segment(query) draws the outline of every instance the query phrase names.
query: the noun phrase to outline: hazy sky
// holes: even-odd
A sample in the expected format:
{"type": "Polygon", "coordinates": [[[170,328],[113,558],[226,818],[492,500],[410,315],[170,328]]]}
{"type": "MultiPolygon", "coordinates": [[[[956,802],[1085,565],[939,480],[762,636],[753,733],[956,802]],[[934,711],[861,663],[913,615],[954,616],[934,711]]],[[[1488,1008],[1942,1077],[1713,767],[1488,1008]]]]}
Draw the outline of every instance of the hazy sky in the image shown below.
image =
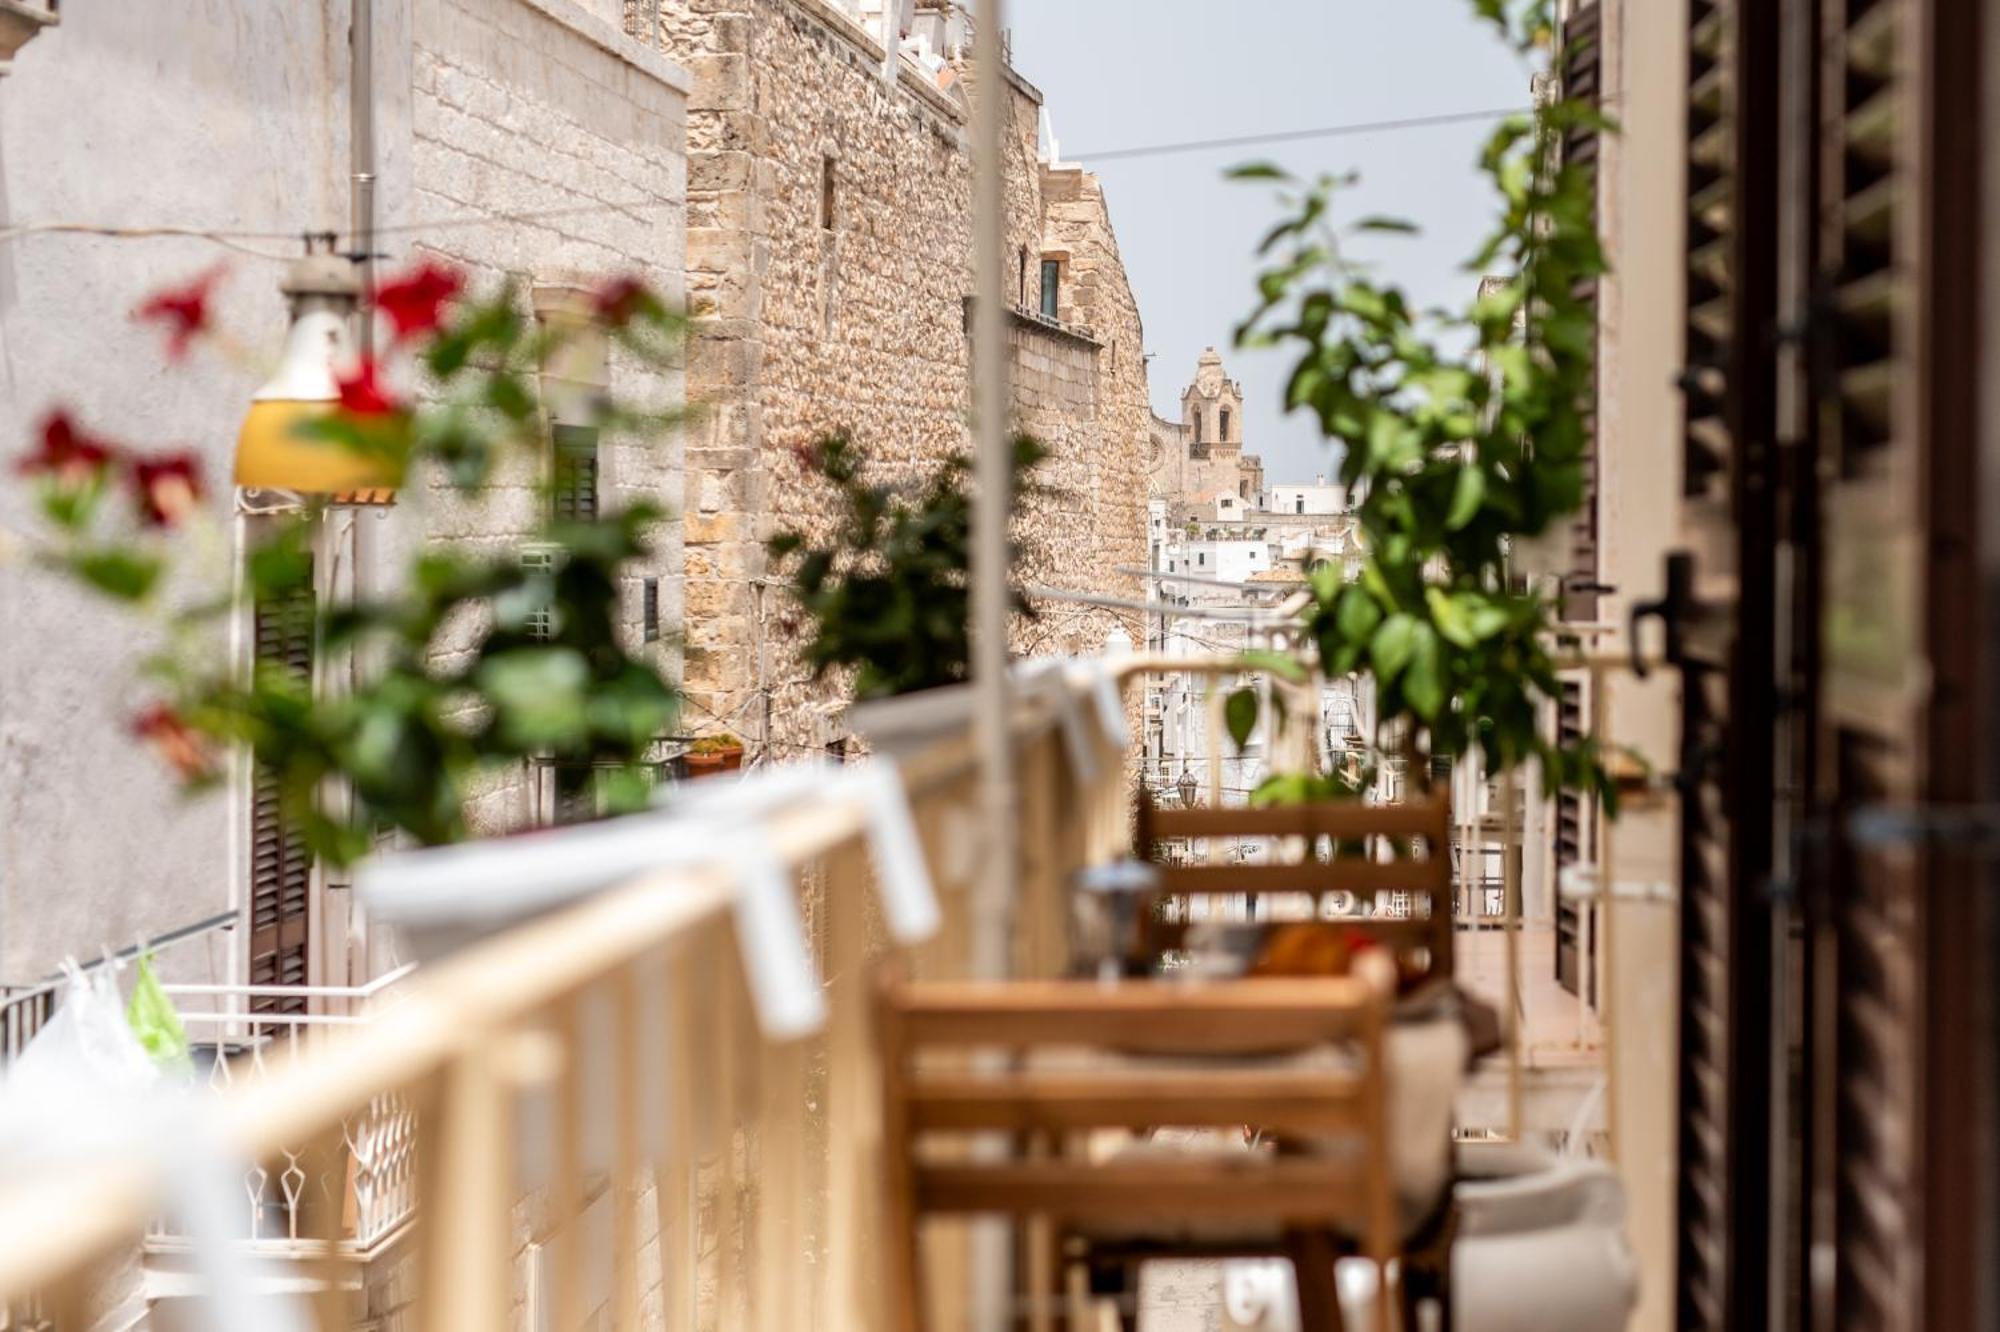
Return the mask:
{"type": "Polygon", "coordinates": [[[1144,322],[1154,409],[1177,420],[1179,397],[1204,346],[1215,345],[1245,392],[1245,451],[1262,453],[1268,482],[1308,479],[1335,466],[1309,417],[1281,415],[1281,394],[1291,363],[1281,354],[1246,355],[1229,347],[1233,327],[1254,305],[1254,245],[1276,216],[1269,185],[1224,181],[1223,171],[1246,160],[1271,160],[1299,174],[1356,170],[1362,177],[1347,199],[1348,218],[1388,212],[1421,225],[1421,237],[1376,236],[1355,251],[1424,305],[1468,300],[1477,282],[1461,268],[1493,213],[1490,192],[1473,166],[1488,124],[1434,126],[1287,143],[1093,162],[1092,152],[1528,104],[1528,72],[1471,13],[1471,0],[1008,0],[1016,66],[1045,93],[1063,158],[1099,173],[1144,322]]]}

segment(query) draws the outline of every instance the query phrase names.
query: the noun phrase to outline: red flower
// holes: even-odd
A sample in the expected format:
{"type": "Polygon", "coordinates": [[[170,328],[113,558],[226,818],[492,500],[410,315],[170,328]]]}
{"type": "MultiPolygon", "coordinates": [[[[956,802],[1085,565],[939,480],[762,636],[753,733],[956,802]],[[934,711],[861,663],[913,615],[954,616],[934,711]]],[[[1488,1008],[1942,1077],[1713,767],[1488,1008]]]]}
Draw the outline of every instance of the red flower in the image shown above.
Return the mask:
{"type": "Polygon", "coordinates": [[[391,415],[401,410],[401,404],[380,384],[378,363],[369,358],[360,362],[351,376],[336,375],[342,409],[355,416],[372,417],[391,415]]]}
{"type": "Polygon", "coordinates": [[[113,445],[84,434],[75,424],[66,411],[58,410],[51,413],[42,424],[40,449],[17,460],[16,471],[24,475],[49,475],[71,484],[102,474],[117,452],[113,445]]]}
{"type": "Polygon", "coordinates": [[[209,321],[208,303],[211,292],[226,272],[226,264],[217,264],[198,275],[182,288],[159,291],[136,307],[133,317],[142,322],[156,321],[168,325],[168,356],[175,360],[184,356],[195,337],[207,329],[209,321]]]}
{"type": "Polygon", "coordinates": [[[132,464],[132,479],[143,518],[149,525],[170,526],[189,514],[203,493],[199,460],[192,452],[135,459],[132,464]]]}
{"type": "Polygon", "coordinates": [[[165,703],[156,703],[145,709],[131,723],[132,733],[149,744],[160,758],[184,781],[196,781],[212,776],[214,769],[212,758],[202,738],[175,709],[165,703]]]}
{"type": "Polygon", "coordinates": [[[441,322],[441,307],[455,297],[464,287],[463,277],[455,268],[427,259],[409,275],[381,285],[375,292],[374,304],[391,321],[397,343],[438,328],[441,322]]]}
{"type": "Polygon", "coordinates": [[[614,327],[623,327],[635,317],[652,314],[660,309],[659,301],[645,282],[632,276],[621,276],[612,279],[597,288],[592,297],[594,312],[599,319],[614,327]]]}

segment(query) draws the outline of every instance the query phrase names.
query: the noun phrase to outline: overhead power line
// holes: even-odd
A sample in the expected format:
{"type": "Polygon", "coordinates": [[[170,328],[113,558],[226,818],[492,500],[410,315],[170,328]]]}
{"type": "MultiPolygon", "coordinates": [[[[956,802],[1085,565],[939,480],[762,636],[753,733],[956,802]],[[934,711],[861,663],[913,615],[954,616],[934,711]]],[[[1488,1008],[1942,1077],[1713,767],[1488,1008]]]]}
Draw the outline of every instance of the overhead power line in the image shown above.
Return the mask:
{"type": "MultiPolygon", "coordinates": [[[[305,236],[351,239],[353,233],[344,229],[300,229],[295,231],[214,229],[179,226],[132,226],[77,222],[23,223],[0,228],[0,243],[29,235],[76,234],[119,239],[190,238],[207,240],[265,258],[288,259],[292,254],[276,254],[241,243],[249,241],[298,241],[305,236]]],[[[373,227],[373,236],[400,235],[510,223],[536,223],[555,219],[620,213],[634,215],[682,205],[680,200],[657,199],[617,203],[601,203],[515,213],[488,211],[373,227]]]]}
{"type": "MultiPolygon", "coordinates": [[[[1493,120],[1531,110],[1517,106],[1474,110],[1229,137],[1166,143],[1067,155],[1080,164],[1216,150],[1493,120]]],[[[295,241],[306,234],[352,240],[352,233],[344,229],[253,230],[162,225],[139,226],[64,221],[0,226],[0,243],[38,234],[77,234],[118,239],[171,238],[205,239],[263,259],[292,258],[243,243],[295,241]]],[[[518,224],[615,213],[640,214],[679,205],[679,201],[657,199],[615,203],[598,203],[515,213],[484,211],[374,227],[375,237],[402,235],[507,223],[518,224]]]]}
{"type": "Polygon", "coordinates": [[[1497,120],[1511,115],[1531,113],[1532,109],[1522,105],[1364,122],[1353,122],[1323,127],[1198,140],[1191,140],[1090,152],[1065,153],[1065,158],[1087,165],[1113,160],[1186,153],[1422,128],[1454,124],[1497,120]]]}

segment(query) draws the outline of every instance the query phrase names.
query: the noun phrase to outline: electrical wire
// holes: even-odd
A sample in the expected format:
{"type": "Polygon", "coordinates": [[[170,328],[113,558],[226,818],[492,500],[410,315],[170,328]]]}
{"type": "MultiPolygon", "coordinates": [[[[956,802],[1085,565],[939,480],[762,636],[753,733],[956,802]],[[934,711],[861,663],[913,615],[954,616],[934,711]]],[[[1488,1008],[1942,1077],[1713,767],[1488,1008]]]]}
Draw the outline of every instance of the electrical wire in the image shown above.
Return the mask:
{"type": "MultiPolygon", "coordinates": [[[[0,243],[38,234],[76,234],[117,239],[178,238],[206,240],[262,258],[287,261],[293,253],[275,253],[242,244],[248,241],[298,241],[306,236],[353,240],[354,232],[338,228],[271,231],[202,228],[182,226],[125,226],[77,222],[17,223],[0,229],[0,243]]],[[[487,211],[374,227],[372,236],[415,234],[504,223],[527,224],[563,218],[620,213],[630,215],[683,205],[681,200],[658,199],[613,204],[605,203],[514,213],[487,211]]]]}
{"type": "Polygon", "coordinates": [[[0,242],[41,234],[77,234],[118,239],[181,238],[206,240],[255,257],[274,260],[289,260],[293,255],[259,249],[241,242],[252,239],[299,239],[297,234],[278,235],[273,233],[241,233],[172,226],[126,227],[68,222],[21,224],[0,228],[0,242]]]}
{"type": "Polygon", "coordinates": [[[1085,166],[1100,162],[1318,139],[1494,120],[1517,114],[1530,114],[1532,107],[1510,106],[1364,122],[1354,122],[1314,128],[1164,143],[1073,154],[1074,161],[1085,166]]]}
{"type": "MultiPolygon", "coordinates": [[[[1198,140],[1190,140],[1074,154],[1072,159],[1082,164],[1404,130],[1492,120],[1532,111],[1530,107],[1508,106],[1198,140]]],[[[256,230],[175,226],[126,226],[78,222],[20,223],[0,228],[0,243],[36,234],[77,234],[121,239],[187,238],[208,240],[265,259],[289,259],[291,254],[276,254],[241,244],[253,241],[297,241],[310,230],[256,230]]],[[[616,203],[600,203],[514,213],[486,211],[373,227],[372,236],[405,235],[503,223],[520,224],[611,213],[635,214],[684,205],[683,201],[658,199],[616,203]]],[[[353,240],[356,234],[346,228],[311,229],[311,235],[353,240]]]]}

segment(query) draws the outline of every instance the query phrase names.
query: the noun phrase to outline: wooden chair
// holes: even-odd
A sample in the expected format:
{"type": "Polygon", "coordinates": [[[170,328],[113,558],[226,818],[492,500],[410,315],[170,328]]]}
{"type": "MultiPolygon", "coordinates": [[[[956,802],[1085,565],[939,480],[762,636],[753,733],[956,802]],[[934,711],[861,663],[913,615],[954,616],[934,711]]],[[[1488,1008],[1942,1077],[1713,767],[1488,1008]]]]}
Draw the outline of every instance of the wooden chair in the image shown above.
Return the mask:
{"type": "Polygon", "coordinates": [[[1332,1272],[1338,1234],[1353,1235],[1384,1275],[1377,1330],[1388,1329],[1389,1261],[1397,1249],[1398,1223],[1389,1155],[1383,1036],[1396,979],[1386,957],[1363,958],[1353,977],[1213,983],[1049,981],[885,984],[878,1005],[885,1122],[887,1248],[894,1332],[920,1332],[923,1306],[917,1230],[927,1215],[991,1213],[1050,1219],[1062,1240],[1230,1235],[1229,1252],[1290,1255],[1296,1264],[1303,1324],[1317,1331],[1342,1327],[1332,1272]],[[1100,1129],[1236,1128],[1263,1125],[1313,1149],[1294,1155],[1150,1149],[1095,1161],[1059,1150],[1100,1129]],[[1001,1159],[949,1153],[950,1139],[995,1132],[1012,1136],[1014,1150],[1001,1159]],[[1272,1056],[1333,1044],[1349,1052],[1347,1059],[1291,1067],[1272,1056]],[[1007,1052],[999,1071],[972,1069],[963,1055],[976,1047],[1007,1052]],[[1053,1156],[1027,1150],[1035,1143],[1058,1146],[1053,1156]]]}
{"type": "MultiPolygon", "coordinates": [[[[1343,892],[1365,899],[1390,891],[1410,894],[1412,912],[1407,918],[1349,915],[1340,918],[1392,948],[1408,970],[1418,970],[1428,979],[1450,980],[1454,971],[1453,920],[1454,885],[1450,852],[1451,809],[1446,793],[1386,806],[1344,800],[1265,808],[1242,807],[1167,809],[1154,807],[1142,788],[1136,823],[1137,853],[1150,859],[1161,840],[1194,838],[1299,837],[1308,839],[1308,859],[1290,863],[1161,865],[1158,901],[1220,895],[1308,894],[1323,918],[1328,899],[1343,892]],[[1423,845],[1422,858],[1406,853],[1389,862],[1351,853],[1329,860],[1315,859],[1319,838],[1339,844],[1380,839],[1423,845]]],[[[1185,911],[1177,921],[1160,920],[1156,909],[1139,913],[1144,936],[1139,945],[1149,957],[1181,946],[1187,927],[1185,911]]]]}
{"type": "MultiPolygon", "coordinates": [[[[1411,913],[1406,917],[1346,915],[1335,917],[1393,950],[1406,977],[1421,976],[1420,985],[1451,984],[1455,974],[1453,865],[1450,857],[1451,809],[1446,790],[1397,804],[1371,805],[1355,800],[1322,801],[1287,807],[1156,808],[1141,788],[1134,840],[1140,855],[1152,859],[1159,843],[1171,839],[1270,837],[1307,839],[1307,859],[1293,863],[1160,865],[1161,881],[1151,908],[1140,911],[1139,955],[1149,959],[1182,946],[1188,926],[1185,905],[1189,898],[1222,894],[1305,893],[1313,898],[1316,914],[1325,919],[1328,899],[1344,892],[1365,899],[1390,891],[1410,894],[1411,913]],[[1331,860],[1317,860],[1320,838],[1349,846],[1362,842],[1372,854],[1381,838],[1399,850],[1398,858],[1386,862],[1351,852],[1331,860]],[[1176,899],[1184,906],[1179,920],[1162,920],[1158,904],[1176,899]]],[[[1405,1326],[1414,1326],[1418,1298],[1435,1300],[1445,1329],[1450,1328],[1449,1272],[1455,1217],[1448,1198],[1404,1244],[1402,1286],[1405,1326]]]]}

